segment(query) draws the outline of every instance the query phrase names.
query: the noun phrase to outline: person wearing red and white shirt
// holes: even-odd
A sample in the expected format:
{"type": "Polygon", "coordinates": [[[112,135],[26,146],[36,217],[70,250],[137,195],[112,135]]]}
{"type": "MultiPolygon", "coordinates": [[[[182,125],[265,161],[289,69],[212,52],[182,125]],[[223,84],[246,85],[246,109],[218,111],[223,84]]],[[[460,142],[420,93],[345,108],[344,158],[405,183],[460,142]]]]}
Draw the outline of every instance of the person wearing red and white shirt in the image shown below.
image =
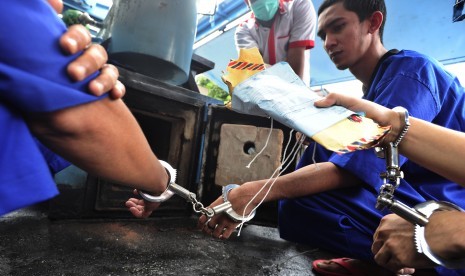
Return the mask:
{"type": "Polygon", "coordinates": [[[236,28],[235,39],[237,49],[257,47],[266,63],[272,65],[278,62],[284,61],[288,62],[295,72],[308,86],[310,81],[310,54],[308,50],[314,48],[314,42],[317,19],[313,3],[309,0],[245,0],[252,11],[251,17],[236,28]]]}

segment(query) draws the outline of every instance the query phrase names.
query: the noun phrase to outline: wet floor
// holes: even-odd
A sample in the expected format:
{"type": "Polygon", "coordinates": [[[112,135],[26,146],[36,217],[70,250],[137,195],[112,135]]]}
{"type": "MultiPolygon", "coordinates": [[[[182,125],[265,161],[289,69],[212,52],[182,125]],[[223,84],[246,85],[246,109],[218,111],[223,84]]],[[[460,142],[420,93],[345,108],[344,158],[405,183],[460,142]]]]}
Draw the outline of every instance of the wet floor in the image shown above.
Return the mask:
{"type": "Polygon", "coordinates": [[[331,257],[331,254],[279,239],[277,228],[249,225],[243,228],[240,236],[235,235],[227,241],[217,240],[205,235],[196,229],[196,217],[189,218],[153,219],[146,220],[126,219],[49,220],[45,212],[38,208],[29,208],[0,218],[0,275],[150,275],[314,275],[311,270],[311,263],[313,259],[331,257]]]}

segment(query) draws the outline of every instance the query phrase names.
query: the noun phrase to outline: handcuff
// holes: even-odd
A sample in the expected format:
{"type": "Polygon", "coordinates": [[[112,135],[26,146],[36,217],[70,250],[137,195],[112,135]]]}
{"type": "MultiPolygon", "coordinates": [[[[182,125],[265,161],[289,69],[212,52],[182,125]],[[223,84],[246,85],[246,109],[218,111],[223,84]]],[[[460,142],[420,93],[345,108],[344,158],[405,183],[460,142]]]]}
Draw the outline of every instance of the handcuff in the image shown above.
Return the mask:
{"type": "Polygon", "coordinates": [[[228,199],[228,195],[231,190],[240,186],[236,184],[230,184],[223,187],[222,192],[223,203],[213,207],[204,207],[204,205],[196,199],[196,194],[191,192],[178,184],[176,184],[176,170],[171,165],[164,161],[159,160],[162,166],[164,167],[168,174],[169,178],[166,190],[161,195],[157,196],[151,195],[143,190],[138,190],[139,195],[146,201],[160,203],[166,201],[175,194],[176,194],[184,198],[188,202],[192,204],[194,212],[202,214],[209,218],[221,213],[225,213],[229,218],[235,222],[239,222],[244,223],[250,221],[255,215],[255,210],[247,216],[241,216],[234,211],[231,204],[228,199]]]}
{"type": "Polygon", "coordinates": [[[253,210],[249,215],[245,216],[237,214],[233,209],[231,204],[228,199],[228,195],[231,190],[240,186],[241,185],[234,184],[230,184],[226,186],[223,186],[222,191],[222,196],[225,206],[229,206],[225,211],[226,213],[233,221],[238,222],[245,222],[250,221],[255,215],[257,210],[253,210]]]}
{"type": "MultiPolygon", "coordinates": [[[[440,257],[433,253],[431,249],[427,243],[425,236],[425,226],[417,224],[415,226],[415,242],[416,248],[418,253],[423,254],[431,260],[437,264],[451,269],[465,268],[465,258],[452,260],[448,259],[444,259],[440,257]]],[[[456,205],[452,203],[443,201],[428,201],[423,203],[418,204],[414,207],[417,211],[422,213],[428,219],[434,212],[439,211],[464,211],[463,209],[456,205]]]]}
{"type": "Polygon", "coordinates": [[[167,187],[164,192],[160,195],[158,196],[154,196],[144,191],[140,190],[138,190],[139,195],[145,200],[151,202],[159,202],[157,203],[163,202],[167,200],[173,196],[174,192],[172,188],[172,184],[175,184],[177,173],[175,169],[168,163],[166,161],[160,160],[159,161],[161,164],[165,169],[168,175],[168,180],[167,187]]]}
{"type": "Polygon", "coordinates": [[[447,260],[441,258],[432,252],[426,241],[424,233],[424,229],[429,220],[429,218],[433,212],[451,210],[464,211],[462,208],[452,203],[444,201],[436,201],[432,200],[417,204],[412,208],[398,200],[394,199],[394,192],[400,184],[400,180],[404,177],[403,173],[400,169],[399,162],[398,145],[407,132],[410,125],[409,120],[408,111],[402,107],[396,107],[393,110],[399,113],[404,120],[404,127],[395,141],[390,143],[386,146],[382,147],[375,147],[375,152],[378,157],[386,159],[386,171],[379,174],[383,181],[377,200],[375,208],[381,211],[386,207],[396,214],[415,225],[414,242],[418,253],[423,254],[436,264],[452,269],[462,268],[465,267],[465,259],[447,260]]]}

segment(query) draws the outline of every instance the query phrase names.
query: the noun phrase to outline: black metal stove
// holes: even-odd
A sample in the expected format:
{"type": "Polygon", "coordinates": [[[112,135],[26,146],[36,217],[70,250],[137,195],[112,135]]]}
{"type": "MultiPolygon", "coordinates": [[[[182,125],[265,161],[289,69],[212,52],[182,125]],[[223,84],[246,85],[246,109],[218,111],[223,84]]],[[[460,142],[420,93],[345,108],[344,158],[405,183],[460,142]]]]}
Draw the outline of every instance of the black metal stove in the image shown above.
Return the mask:
{"type": "MultiPolygon", "coordinates": [[[[270,161],[260,162],[249,171],[244,170],[245,165],[237,166],[238,158],[245,162],[255,154],[265,141],[270,123],[270,119],[237,113],[225,107],[222,102],[203,95],[193,90],[171,85],[137,73],[120,68],[120,80],[125,84],[127,91],[124,100],[138,121],[154,152],[159,159],[167,161],[177,170],[177,183],[196,194],[203,204],[208,205],[221,194],[221,187],[227,179],[236,180],[240,184],[246,181],[270,176],[284,149],[283,143],[287,143],[288,139],[296,140],[289,136],[290,129],[276,122],[273,124],[276,134],[268,147],[270,161]],[[235,158],[229,158],[234,152],[235,158]]],[[[69,218],[130,218],[130,214],[123,204],[132,194],[132,190],[104,179],[87,174],[74,167],[56,178],[61,194],[52,201],[49,216],[54,219],[69,218]]],[[[182,198],[175,195],[169,201],[163,203],[157,211],[153,213],[153,217],[180,216],[189,216],[193,214],[191,205],[182,198]]],[[[276,204],[265,204],[258,211],[253,223],[271,225],[276,225],[276,204]]],[[[287,171],[294,171],[295,166],[291,165],[287,171]]]]}

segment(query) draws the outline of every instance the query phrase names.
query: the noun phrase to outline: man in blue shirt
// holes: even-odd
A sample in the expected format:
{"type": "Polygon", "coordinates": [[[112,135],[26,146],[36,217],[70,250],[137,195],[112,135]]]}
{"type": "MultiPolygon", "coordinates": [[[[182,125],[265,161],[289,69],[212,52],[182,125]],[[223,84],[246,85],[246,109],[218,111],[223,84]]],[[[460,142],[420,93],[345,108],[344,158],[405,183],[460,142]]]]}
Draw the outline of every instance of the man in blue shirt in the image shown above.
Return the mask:
{"type": "MultiPolygon", "coordinates": [[[[64,25],[49,5],[41,0],[19,1],[8,0],[0,2],[0,31],[1,37],[0,54],[0,143],[3,149],[0,158],[0,214],[51,198],[58,193],[44,156],[35,141],[35,136],[47,147],[88,172],[123,183],[129,186],[158,194],[165,190],[168,176],[165,170],[153,153],[135,119],[121,100],[112,99],[106,96],[94,96],[87,93],[87,87],[96,74],[75,83],[68,77],[67,66],[79,55],[66,55],[59,49],[59,38],[66,30],[64,25]]],[[[151,210],[158,206],[154,204],[146,207],[151,210]]]]}
{"type": "MultiPolygon", "coordinates": [[[[386,10],[384,1],[334,0],[323,2],[319,9],[318,36],[323,40],[325,50],[338,69],[349,69],[353,75],[363,83],[364,98],[390,108],[402,105],[415,117],[449,128],[461,131],[465,131],[465,93],[457,78],[444,70],[443,66],[431,58],[413,51],[388,51],[382,43],[386,10]]],[[[282,238],[327,250],[349,257],[374,262],[371,247],[374,233],[382,217],[390,211],[375,209],[376,199],[382,183],[379,173],[385,171],[385,160],[377,158],[372,151],[362,151],[341,155],[331,153],[317,145],[310,145],[300,161],[297,171],[278,178],[264,201],[279,200],[279,230],[282,238]],[[316,151],[313,159],[314,146],[316,151]]],[[[464,208],[465,189],[450,181],[402,157],[399,160],[405,175],[396,191],[396,198],[411,206],[426,200],[443,200],[453,202],[464,208]]],[[[241,214],[249,201],[268,181],[260,180],[245,183],[230,192],[228,197],[234,209],[241,214]]],[[[216,216],[209,222],[210,226],[217,226],[213,232],[204,226],[206,217],[200,217],[199,224],[205,231],[217,237],[228,238],[237,225],[223,216],[216,216]]],[[[248,206],[246,213],[259,204],[268,188],[264,188],[248,206]]],[[[464,273],[438,268],[438,272],[451,275],[464,273]]],[[[347,272],[343,267],[327,265],[327,269],[339,269],[341,273],[347,272]]],[[[380,267],[371,266],[378,271],[367,272],[369,276],[382,271],[380,267]]],[[[220,197],[212,205],[223,203],[220,197]]]]}

